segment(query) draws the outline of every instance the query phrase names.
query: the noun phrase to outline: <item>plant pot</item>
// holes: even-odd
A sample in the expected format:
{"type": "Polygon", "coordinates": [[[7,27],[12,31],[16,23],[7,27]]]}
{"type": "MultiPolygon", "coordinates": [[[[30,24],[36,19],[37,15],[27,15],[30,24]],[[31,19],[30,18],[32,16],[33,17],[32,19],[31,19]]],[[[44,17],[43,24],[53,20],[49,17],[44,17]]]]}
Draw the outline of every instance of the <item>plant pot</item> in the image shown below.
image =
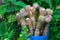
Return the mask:
{"type": "Polygon", "coordinates": [[[41,36],[30,36],[30,40],[48,40],[48,33],[47,35],[41,36]]]}

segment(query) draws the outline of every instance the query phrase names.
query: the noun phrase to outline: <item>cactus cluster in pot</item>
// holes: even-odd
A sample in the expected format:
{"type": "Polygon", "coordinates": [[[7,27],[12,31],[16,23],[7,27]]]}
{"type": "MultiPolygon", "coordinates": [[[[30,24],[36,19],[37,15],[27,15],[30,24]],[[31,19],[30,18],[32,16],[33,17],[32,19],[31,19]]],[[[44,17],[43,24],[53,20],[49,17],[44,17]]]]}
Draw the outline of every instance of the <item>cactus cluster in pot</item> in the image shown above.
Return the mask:
{"type": "MultiPolygon", "coordinates": [[[[34,35],[34,36],[40,36],[41,34],[42,36],[48,33],[48,28],[47,25],[49,25],[50,22],[52,18],[53,10],[50,9],[48,8],[46,9],[40,6],[39,6],[39,4],[35,3],[33,4],[33,6],[30,6],[30,5],[26,5],[26,7],[25,8],[20,9],[20,12],[19,12],[16,14],[16,18],[17,18],[18,24],[21,24],[22,28],[24,28],[24,26],[27,27],[28,31],[25,31],[26,33],[24,33],[25,35],[27,32],[28,34],[30,33],[31,35],[34,35]],[[47,29],[45,29],[46,27],[47,29]],[[47,31],[46,30],[47,30],[47,31]],[[45,31],[46,31],[46,32],[45,31]]],[[[22,32],[24,32],[23,30],[22,32]]],[[[24,29],[25,30],[25,29],[24,29]]]]}

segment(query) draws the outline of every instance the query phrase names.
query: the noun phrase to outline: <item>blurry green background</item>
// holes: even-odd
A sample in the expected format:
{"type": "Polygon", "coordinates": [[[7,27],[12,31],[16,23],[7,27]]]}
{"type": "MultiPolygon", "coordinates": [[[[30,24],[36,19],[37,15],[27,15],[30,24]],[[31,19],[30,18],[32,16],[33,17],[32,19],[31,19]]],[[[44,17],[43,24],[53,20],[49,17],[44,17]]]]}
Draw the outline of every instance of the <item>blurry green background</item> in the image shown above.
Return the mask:
{"type": "Polygon", "coordinates": [[[15,15],[19,10],[27,5],[34,5],[32,4],[36,2],[37,3],[42,7],[47,8],[51,8],[54,12],[53,16],[52,14],[53,17],[49,27],[49,40],[60,40],[60,0],[0,0],[0,40],[16,40],[19,36],[20,32],[20,28],[17,22],[15,15]]]}

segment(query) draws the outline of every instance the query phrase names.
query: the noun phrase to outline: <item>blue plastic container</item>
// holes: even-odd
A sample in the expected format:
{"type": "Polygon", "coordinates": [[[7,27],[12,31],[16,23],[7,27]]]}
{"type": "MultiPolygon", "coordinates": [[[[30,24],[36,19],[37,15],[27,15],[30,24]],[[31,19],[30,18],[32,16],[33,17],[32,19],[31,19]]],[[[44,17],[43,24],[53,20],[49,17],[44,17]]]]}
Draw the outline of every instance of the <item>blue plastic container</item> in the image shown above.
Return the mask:
{"type": "Polygon", "coordinates": [[[48,33],[47,35],[41,36],[30,36],[30,40],[48,40],[48,33]]]}

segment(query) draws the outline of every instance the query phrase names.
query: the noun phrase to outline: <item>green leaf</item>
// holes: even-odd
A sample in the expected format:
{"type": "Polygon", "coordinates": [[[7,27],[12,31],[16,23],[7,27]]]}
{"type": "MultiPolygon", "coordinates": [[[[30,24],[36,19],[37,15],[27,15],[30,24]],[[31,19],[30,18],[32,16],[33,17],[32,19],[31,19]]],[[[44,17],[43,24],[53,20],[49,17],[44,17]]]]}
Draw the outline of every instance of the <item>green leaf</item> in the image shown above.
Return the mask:
{"type": "Polygon", "coordinates": [[[4,15],[7,9],[7,4],[3,4],[5,5],[0,5],[0,15],[4,15]]]}
{"type": "Polygon", "coordinates": [[[25,7],[27,5],[21,1],[15,1],[17,2],[12,2],[12,4],[22,7],[25,7]]]}
{"type": "Polygon", "coordinates": [[[8,38],[11,39],[11,37],[12,37],[14,32],[12,31],[14,30],[11,30],[8,35],[8,38]]]}
{"type": "Polygon", "coordinates": [[[7,13],[12,12],[14,11],[14,7],[10,6],[9,5],[6,12],[9,12],[7,13]]]}
{"type": "Polygon", "coordinates": [[[3,39],[6,40],[10,40],[7,38],[3,39]]]}
{"type": "Polygon", "coordinates": [[[58,33],[54,36],[57,38],[60,38],[60,33],[58,33]]]}
{"type": "Polygon", "coordinates": [[[24,40],[24,38],[23,34],[20,34],[20,37],[16,40],[24,40]]]}
{"type": "Polygon", "coordinates": [[[1,28],[3,33],[7,32],[7,26],[5,21],[4,20],[1,24],[1,28]]]}
{"type": "Polygon", "coordinates": [[[11,2],[15,2],[17,0],[3,0],[6,2],[4,3],[11,2]]]}
{"type": "Polygon", "coordinates": [[[54,33],[55,32],[58,30],[55,26],[53,29],[54,33]]]}
{"type": "Polygon", "coordinates": [[[1,24],[0,29],[0,36],[2,32],[3,37],[7,31],[7,26],[5,21],[4,20],[1,24]]]}
{"type": "Polygon", "coordinates": [[[15,6],[14,9],[16,11],[20,10],[21,7],[17,6],[15,6]]]}
{"type": "Polygon", "coordinates": [[[51,9],[52,7],[52,0],[40,0],[48,4],[51,9]]]}
{"type": "Polygon", "coordinates": [[[56,9],[60,9],[60,5],[59,4],[56,8],[56,9]]]}
{"type": "Polygon", "coordinates": [[[2,35],[1,24],[0,26],[0,37],[2,37],[3,33],[2,35]]]}
{"type": "Polygon", "coordinates": [[[41,4],[41,0],[37,0],[37,3],[40,4],[41,4]]]}
{"type": "Polygon", "coordinates": [[[9,15],[8,18],[8,22],[11,23],[15,21],[16,21],[16,19],[15,15],[9,15]]]}

